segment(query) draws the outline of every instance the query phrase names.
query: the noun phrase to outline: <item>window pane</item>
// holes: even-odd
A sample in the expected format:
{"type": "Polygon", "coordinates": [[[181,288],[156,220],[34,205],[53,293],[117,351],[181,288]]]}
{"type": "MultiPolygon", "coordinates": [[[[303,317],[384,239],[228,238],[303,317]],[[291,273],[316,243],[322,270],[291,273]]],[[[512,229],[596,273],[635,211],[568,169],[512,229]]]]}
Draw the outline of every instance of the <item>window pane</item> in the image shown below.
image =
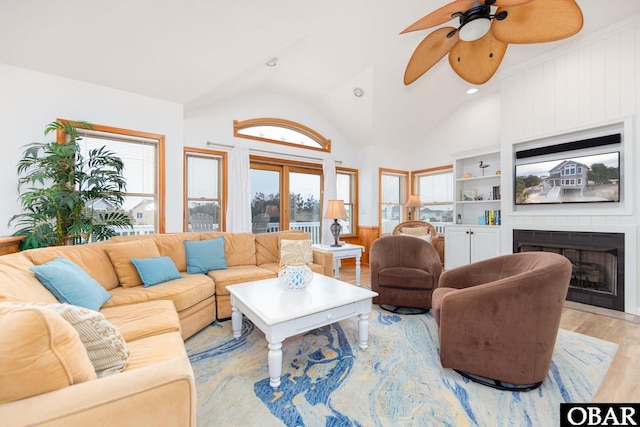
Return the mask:
{"type": "Polygon", "coordinates": [[[337,199],[344,200],[345,204],[352,202],[351,198],[352,186],[352,174],[337,173],[336,177],[337,185],[337,199]]]}
{"type": "Polygon", "coordinates": [[[294,172],[289,172],[290,199],[289,212],[289,229],[295,229],[310,233],[312,242],[319,243],[320,239],[320,187],[321,189],[320,175],[294,172]]]}
{"type": "Polygon", "coordinates": [[[220,206],[219,202],[208,202],[188,201],[188,231],[220,231],[220,206]]]}
{"type": "Polygon", "coordinates": [[[251,202],[252,224],[252,229],[253,233],[275,232],[279,230],[280,218],[280,174],[278,171],[255,169],[251,169],[250,178],[251,192],[252,198],[251,202]]]}
{"type": "Polygon", "coordinates": [[[453,202],[453,175],[451,171],[450,173],[420,176],[419,179],[420,197],[423,203],[432,203],[453,202]]]}
{"type": "Polygon", "coordinates": [[[268,126],[258,126],[248,127],[237,131],[239,134],[252,136],[274,140],[274,141],[287,142],[293,144],[322,148],[322,145],[306,135],[298,131],[278,126],[268,126]]]}
{"type": "Polygon", "coordinates": [[[123,173],[127,183],[126,193],[149,194],[154,194],[156,183],[156,146],[152,144],[148,144],[133,142],[118,141],[110,139],[105,139],[92,136],[85,136],[83,139],[87,151],[91,149],[107,146],[109,150],[115,153],[123,162],[125,166],[123,173]]]}
{"type": "Polygon", "coordinates": [[[392,203],[399,204],[401,199],[400,190],[400,177],[391,175],[382,175],[382,203],[392,203]]]}
{"type": "Polygon", "coordinates": [[[188,198],[219,199],[219,159],[212,157],[204,157],[188,156],[187,172],[188,198]]]}

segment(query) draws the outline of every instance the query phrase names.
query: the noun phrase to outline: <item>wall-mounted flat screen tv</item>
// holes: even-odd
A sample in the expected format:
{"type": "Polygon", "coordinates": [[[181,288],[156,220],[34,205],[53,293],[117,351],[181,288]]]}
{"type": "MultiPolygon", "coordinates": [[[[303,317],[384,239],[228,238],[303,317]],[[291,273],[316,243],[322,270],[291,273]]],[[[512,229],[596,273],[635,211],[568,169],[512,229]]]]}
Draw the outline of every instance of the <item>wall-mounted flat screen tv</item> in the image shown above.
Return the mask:
{"type": "Polygon", "coordinates": [[[587,203],[620,202],[620,151],[586,155],[577,155],[573,157],[571,152],[556,153],[553,157],[558,157],[550,160],[546,155],[544,160],[537,161],[533,158],[523,159],[516,163],[515,170],[515,205],[522,205],[574,203],[587,203]]]}

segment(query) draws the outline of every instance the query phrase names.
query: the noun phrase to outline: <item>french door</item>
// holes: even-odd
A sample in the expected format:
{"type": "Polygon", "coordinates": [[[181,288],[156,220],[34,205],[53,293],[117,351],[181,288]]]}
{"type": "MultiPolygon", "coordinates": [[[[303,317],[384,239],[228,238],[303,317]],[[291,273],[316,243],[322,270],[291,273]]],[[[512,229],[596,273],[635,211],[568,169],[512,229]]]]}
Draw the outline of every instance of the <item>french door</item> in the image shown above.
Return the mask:
{"type": "Polygon", "coordinates": [[[322,212],[322,170],[293,165],[266,163],[251,161],[251,196],[252,232],[257,233],[274,232],[280,230],[298,229],[310,233],[313,243],[319,243],[322,212]]]}

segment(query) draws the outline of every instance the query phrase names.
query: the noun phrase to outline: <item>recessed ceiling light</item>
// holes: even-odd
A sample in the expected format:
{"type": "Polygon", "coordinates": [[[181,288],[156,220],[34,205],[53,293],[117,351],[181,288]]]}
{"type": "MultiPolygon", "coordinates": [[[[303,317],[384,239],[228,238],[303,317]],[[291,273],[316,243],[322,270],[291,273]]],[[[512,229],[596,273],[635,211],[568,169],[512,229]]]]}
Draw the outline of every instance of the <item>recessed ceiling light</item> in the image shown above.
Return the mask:
{"type": "Polygon", "coordinates": [[[476,88],[471,88],[466,91],[467,94],[474,94],[478,92],[478,89],[476,88]]]}
{"type": "Polygon", "coordinates": [[[273,57],[275,58],[272,58],[265,63],[266,66],[273,67],[277,65],[278,58],[277,57],[273,57]]]}
{"type": "Polygon", "coordinates": [[[354,88],[353,92],[356,97],[362,97],[364,94],[364,92],[362,88],[357,87],[355,88],[354,88]]]}

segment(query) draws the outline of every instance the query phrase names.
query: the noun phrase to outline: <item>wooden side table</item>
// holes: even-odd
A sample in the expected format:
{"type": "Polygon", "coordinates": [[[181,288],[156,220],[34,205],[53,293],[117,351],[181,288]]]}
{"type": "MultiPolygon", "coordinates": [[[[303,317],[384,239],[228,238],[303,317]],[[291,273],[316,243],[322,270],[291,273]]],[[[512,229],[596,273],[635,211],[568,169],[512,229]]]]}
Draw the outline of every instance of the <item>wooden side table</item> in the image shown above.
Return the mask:
{"type": "Polygon", "coordinates": [[[337,247],[325,244],[316,244],[312,245],[313,248],[330,252],[333,254],[334,270],[334,278],[339,279],[339,270],[341,263],[340,259],[355,258],[356,272],[356,285],[360,287],[361,257],[366,247],[359,245],[345,243],[344,245],[337,247]]]}

